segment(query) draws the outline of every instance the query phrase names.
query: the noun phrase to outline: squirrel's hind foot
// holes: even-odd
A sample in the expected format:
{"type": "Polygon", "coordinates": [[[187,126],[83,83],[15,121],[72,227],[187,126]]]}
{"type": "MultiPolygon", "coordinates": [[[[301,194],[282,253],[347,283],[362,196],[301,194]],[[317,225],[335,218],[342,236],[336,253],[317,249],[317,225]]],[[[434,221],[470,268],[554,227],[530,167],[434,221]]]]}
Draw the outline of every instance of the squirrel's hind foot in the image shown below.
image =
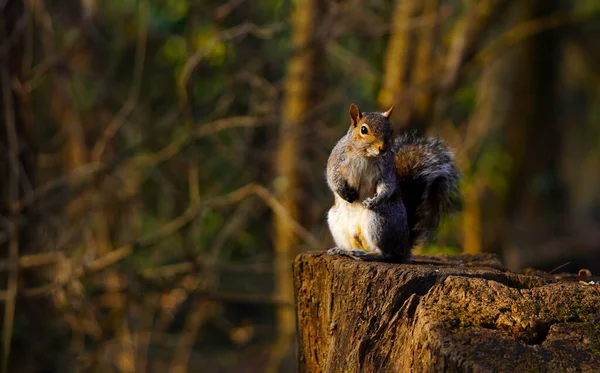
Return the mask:
{"type": "Polygon", "coordinates": [[[353,258],[362,260],[367,261],[387,261],[390,257],[387,255],[370,252],[368,252],[357,250],[352,250],[349,255],[353,257],[353,258]]]}
{"type": "Polygon", "coordinates": [[[348,251],[338,247],[334,247],[326,251],[328,255],[340,255],[349,257],[357,260],[372,261],[385,261],[389,259],[389,256],[375,253],[358,250],[352,250],[348,251]]]}
{"type": "Polygon", "coordinates": [[[351,257],[351,253],[348,251],[344,249],[338,247],[334,247],[328,250],[327,249],[327,254],[330,255],[338,255],[347,256],[351,257]]]}

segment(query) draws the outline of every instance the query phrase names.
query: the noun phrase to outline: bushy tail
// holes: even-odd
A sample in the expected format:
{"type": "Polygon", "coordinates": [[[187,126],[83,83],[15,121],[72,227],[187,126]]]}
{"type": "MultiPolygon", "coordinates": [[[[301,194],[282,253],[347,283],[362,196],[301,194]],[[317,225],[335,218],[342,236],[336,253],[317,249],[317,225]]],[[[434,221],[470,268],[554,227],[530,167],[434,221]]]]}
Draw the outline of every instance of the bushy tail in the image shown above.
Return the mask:
{"type": "Polygon", "coordinates": [[[420,138],[413,134],[405,134],[395,139],[392,146],[396,156],[396,163],[399,179],[399,185],[406,210],[409,229],[411,246],[421,239],[425,239],[438,225],[441,215],[458,205],[459,199],[458,187],[459,173],[454,163],[454,156],[441,139],[435,138],[420,138]]]}

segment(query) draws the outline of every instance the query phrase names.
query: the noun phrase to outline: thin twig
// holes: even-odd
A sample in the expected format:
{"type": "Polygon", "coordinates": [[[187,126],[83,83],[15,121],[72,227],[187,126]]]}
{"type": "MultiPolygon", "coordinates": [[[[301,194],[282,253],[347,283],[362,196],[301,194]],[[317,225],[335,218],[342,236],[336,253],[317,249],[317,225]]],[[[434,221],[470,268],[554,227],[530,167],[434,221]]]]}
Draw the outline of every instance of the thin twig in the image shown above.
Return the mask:
{"type": "Polygon", "coordinates": [[[293,231],[307,243],[311,249],[317,249],[319,246],[317,239],[300,224],[296,220],[292,219],[288,213],[278,200],[264,187],[254,184],[248,184],[226,195],[207,200],[203,205],[199,204],[193,204],[189,206],[183,214],[161,227],[156,233],[140,239],[133,244],[127,244],[97,259],[85,266],[85,272],[97,272],[114,264],[122,260],[132,254],[135,250],[155,245],[180,230],[197,217],[204,208],[213,208],[220,207],[236,203],[251,195],[256,195],[265,201],[275,214],[280,216],[281,219],[288,219],[293,231]]]}
{"type": "Polygon", "coordinates": [[[2,44],[0,44],[0,58],[5,58],[11,53],[11,49],[23,34],[27,26],[29,20],[29,16],[28,12],[23,12],[23,15],[19,19],[12,31],[11,34],[3,38],[2,44]]]}
{"type": "Polygon", "coordinates": [[[560,265],[553,269],[549,272],[547,273],[551,274],[558,270],[559,269],[560,269],[570,264],[571,264],[570,260],[569,262],[564,263],[560,265]]]}
{"type": "Polygon", "coordinates": [[[251,34],[257,37],[267,39],[272,37],[274,33],[283,29],[283,24],[277,23],[263,28],[251,23],[244,23],[221,32],[209,45],[204,48],[199,49],[186,61],[178,80],[178,85],[179,95],[183,103],[187,103],[188,99],[186,89],[187,84],[191,75],[203,58],[207,56],[218,44],[251,34]]]}
{"type": "Polygon", "coordinates": [[[222,5],[218,6],[215,10],[215,17],[218,21],[224,18],[228,15],[245,1],[246,0],[229,0],[228,2],[222,5]]]}
{"type": "Polygon", "coordinates": [[[193,131],[187,136],[181,136],[177,138],[172,142],[157,152],[151,155],[141,155],[136,157],[134,161],[137,167],[152,167],[171,158],[180,152],[188,145],[194,141],[214,134],[227,129],[236,128],[251,128],[266,124],[255,117],[239,116],[241,117],[233,117],[216,120],[212,122],[201,125],[197,130],[193,131]]]}
{"type": "Polygon", "coordinates": [[[286,299],[280,297],[268,295],[241,293],[214,292],[202,291],[193,291],[191,295],[199,296],[211,300],[228,303],[251,304],[270,304],[283,307],[293,307],[293,303],[286,299]]]}
{"type": "MultiPolygon", "coordinates": [[[[248,184],[226,195],[217,197],[208,200],[203,204],[191,204],[184,213],[162,227],[156,233],[140,239],[132,244],[126,244],[83,266],[76,270],[73,276],[78,277],[97,272],[117,263],[129,256],[139,249],[155,245],[180,230],[198,216],[203,209],[221,207],[238,202],[251,195],[259,196],[281,219],[287,219],[295,233],[300,237],[313,249],[318,248],[319,244],[315,237],[290,216],[277,199],[264,187],[254,184],[248,184]]],[[[29,294],[39,294],[62,285],[56,283],[42,286],[37,290],[29,289],[29,294]]],[[[231,265],[221,267],[224,268],[228,267],[238,270],[254,269],[262,271],[261,265],[247,266],[242,265],[238,267],[231,265]]],[[[36,258],[37,262],[52,261],[49,256],[45,258],[36,258]]],[[[189,264],[183,264],[183,270],[190,269],[189,264]]],[[[213,268],[216,264],[211,262],[208,267],[213,268]]],[[[182,268],[178,268],[175,272],[181,272],[182,268]]],[[[15,264],[13,268],[19,268],[15,264]]],[[[35,261],[28,257],[28,260],[35,261]]],[[[203,262],[199,260],[197,264],[203,262]]]]}
{"type": "Polygon", "coordinates": [[[255,184],[249,184],[227,195],[218,197],[206,202],[210,206],[215,207],[223,205],[227,205],[240,200],[249,195],[254,194],[263,199],[275,214],[280,216],[283,219],[288,219],[293,231],[309,245],[311,249],[316,249],[319,247],[319,243],[317,239],[300,224],[296,220],[292,219],[287,211],[269,190],[262,186],[255,184]]]}
{"type": "MultiPolygon", "coordinates": [[[[20,257],[17,264],[20,269],[36,267],[53,264],[57,262],[62,253],[56,252],[50,253],[44,253],[40,254],[24,255],[20,257]]],[[[11,260],[0,260],[0,271],[10,270],[12,269],[11,260]]]]}
{"type": "Polygon", "coordinates": [[[255,206],[257,201],[245,200],[238,205],[236,209],[232,212],[223,227],[216,236],[210,249],[210,252],[214,254],[220,252],[222,248],[230,237],[236,233],[241,231],[243,226],[247,223],[250,213],[251,212],[255,214],[259,213],[255,206]]]}
{"type": "Polygon", "coordinates": [[[64,188],[73,188],[77,190],[85,186],[84,183],[88,183],[96,176],[100,174],[109,172],[125,162],[128,158],[133,158],[135,167],[153,167],[172,158],[195,140],[212,135],[218,132],[235,128],[251,128],[266,125],[266,122],[258,120],[260,118],[241,116],[243,117],[233,117],[216,120],[202,125],[188,136],[178,138],[153,155],[140,155],[135,152],[141,148],[143,144],[139,144],[127,149],[118,157],[107,163],[91,163],[81,166],[70,173],[47,183],[13,204],[16,212],[20,212],[24,209],[39,201],[50,194],[64,188]],[[74,188],[72,185],[80,183],[80,188],[74,188]]]}
{"type": "Polygon", "coordinates": [[[100,163],[88,163],[84,165],[76,168],[67,174],[59,177],[48,182],[35,189],[29,193],[23,198],[13,204],[13,208],[18,212],[31,205],[38,200],[46,195],[59,188],[80,183],[94,176],[103,169],[103,165],[100,163]]]}
{"type": "Polygon", "coordinates": [[[184,327],[178,338],[173,360],[168,371],[171,373],[183,373],[189,371],[188,366],[189,360],[193,346],[203,325],[211,314],[214,314],[216,309],[216,305],[206,299],[199,298],[195,300],[186,318],[184,327]]]}
{"type": "MultiPolygon", "coordinates": [[[[251,273],[269,273],[273,271],[272,263],[248,263],[226,262],[220,262],[212,264],[200,257],[192,261],[190,261],[144,270],[143,275],[149,279],[154,278],[169,277],[189,272],[198,268],[207,268],[211,266],[216,269],[228,272],[251,273]]],[[[54,265],[60,260],[64,259],[64,255],[60,252],[52,252],[39,254],[25,255],[19,257],[18,266],[20,270],[49,265],[54,265]]],[[[12,267],[9,260],[0,260],[0,271],[10,270],[12,267]]]]}
{"type": "Polygon", "coordinates": [[[100,160],[107,144],[116,134],[125,121],[125,119],[133,110],[137,104],[139,97],[143,73],[147,42],[148,26],[148,10],[145,1],[140,1],[139,6],[138,34],[135,58],[133,80],[127,100],[118,113],[108,125],[100,139],[96,143],[92,151],[91,160],[96,161],[100,160]]]}
{"type": "Polygon", "coordinates": [[[554,28],[570,23],[580,21],[586,17],[580,16],[575,16],[571,14],[562,12],[558,12],[547,16],[537,18],[522,22],[501,34],[501,35],[487,44],[486,47],[479,51],[474,60],[477,63],[482,65],[488,63],[502,51],[515,44],[546,30],[554,28]]]}

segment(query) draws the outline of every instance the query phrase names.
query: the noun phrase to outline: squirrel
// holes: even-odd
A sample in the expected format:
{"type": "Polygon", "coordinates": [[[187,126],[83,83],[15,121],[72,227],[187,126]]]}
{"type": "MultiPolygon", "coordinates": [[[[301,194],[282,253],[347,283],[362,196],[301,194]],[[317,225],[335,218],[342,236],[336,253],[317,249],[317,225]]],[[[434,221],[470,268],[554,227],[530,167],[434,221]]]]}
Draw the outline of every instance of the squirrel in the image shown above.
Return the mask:
{"type": "Polygon", "coordinates": [[[460,177],[452,153],[441,138],[422,138],[406,133],[396,138],[392,137],[393,131],[390,119],[394,106],[385,112],[361,112],[355,104],[351,104],[349,111],[351,122],[349,130],[336,144],[328,159],[326,173],[327,184],[334,194],[334,203],[327,215],[328,224],[336,246],[326,252],[331,255],[343,255],[362,260],[408,262],[411,258],[412,247],[420,240],[425,238],[437,225],[441,216],[458,202],[458,182],[460,177]]]}

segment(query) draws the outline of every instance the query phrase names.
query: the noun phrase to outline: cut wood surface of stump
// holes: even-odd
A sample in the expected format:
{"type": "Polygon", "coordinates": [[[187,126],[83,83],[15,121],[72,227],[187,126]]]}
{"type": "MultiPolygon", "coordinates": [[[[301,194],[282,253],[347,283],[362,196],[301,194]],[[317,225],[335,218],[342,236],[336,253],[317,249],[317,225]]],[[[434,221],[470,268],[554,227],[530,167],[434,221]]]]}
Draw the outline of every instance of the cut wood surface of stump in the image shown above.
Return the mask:
{"type": "Polygon", "coordinates": [[[299,254],[294,263],[294,270],[299,341],[299,372],[600,372],[600,287],[590,282],[556,280],[549,276],[532,276],[510,272],[492,255],[467,255],[435,257],[417,256],[412,264],[399,264],[361,261],[318,253],[299,254]]]}

